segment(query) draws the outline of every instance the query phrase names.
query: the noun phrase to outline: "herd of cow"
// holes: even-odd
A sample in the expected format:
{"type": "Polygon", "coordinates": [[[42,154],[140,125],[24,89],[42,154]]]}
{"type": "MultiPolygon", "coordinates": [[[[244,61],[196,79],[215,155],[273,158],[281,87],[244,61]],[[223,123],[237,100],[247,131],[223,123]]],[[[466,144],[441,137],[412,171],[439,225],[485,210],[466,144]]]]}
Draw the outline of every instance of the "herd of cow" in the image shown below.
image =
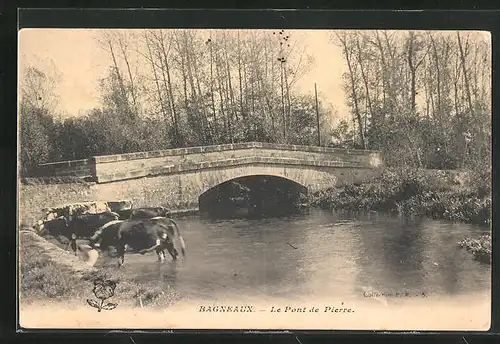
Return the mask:
{"type": "Polygon", "coordinates": [[[80,214],[65,210],[55,209],[46,209],[44,218],[34,225],[34,229],[40,236],[51,235],[55,237],[64,237],[68,239],[75,254],[77,249],[76,239],[86,239],[92,249],[107,250],[111,247],[115,247],[118,257],[118,265],[123,266],[126,249],[143,254],[155,251],[160,262],[165,260],[165,250],[169,252],[173,260],[177,260],[180,251],[185,256],[186,247],[177,224],[170,216],[170,211],[163,207],[148,207],[150,208],[120,209],[112,211],[108,208],[103,212],[87,214],[80,214]]]}

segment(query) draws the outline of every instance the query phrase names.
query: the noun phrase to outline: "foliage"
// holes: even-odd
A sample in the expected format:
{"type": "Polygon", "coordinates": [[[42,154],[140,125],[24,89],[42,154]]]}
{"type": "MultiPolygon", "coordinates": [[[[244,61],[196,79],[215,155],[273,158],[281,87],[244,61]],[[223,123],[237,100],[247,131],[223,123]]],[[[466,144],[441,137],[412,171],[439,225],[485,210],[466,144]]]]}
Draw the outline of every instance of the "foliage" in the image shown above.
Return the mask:
{"type": "Polygon", "coordinates": [[[491,235],[481,235],[479,238],[475,239],[469,237],[465,238],[458,243],[462,248],[466,248],[466,250],[472,253],[477,260],[486,263],[491,263],[492,244],[492,240],[491,235]]]}
{"type": "Polygon", "coordinates": [[[453,173],[439,172],[433,174],[423,170],[391,170],[387,169],[377,178],[371,182],[358,185],[350,184],[320,192],[312,195],[311,204],[325,208],[331,208],[339,210],[362,211],[385,211],[411,215],[424,215],[436,219],[443,219],[452,221],[473,223],[482,225],[490,223],[492,217],[491,198],[490,194],[484,194],[483,190],[472,187],[456,186],[453,173]]]}
{"type": "MultiPolygon", "coordinates": [[[[84,116],[55,120],[57,100],[54,90],[56,79],[33,67],[27,67],[22,76],[20,117],[22,174],[26,175],[42,162],[87,158],[91,156],[191,146],[250,141],[277,142],[312,145],[317,144],[316,112],[315,99],[296,87],[300,78],[307,74],[314,61],[293,31],[281,30],[246,31],[242,30],[138,30],[133,33],[116,30],[104,30],[99,38],[99,45],[108,53],[110,66],[100,81],[101,107],[92,109],[84,116]]],[[[344,118],[333,128],[331,121],[335,110],[319,105],[322,144],[329,144],[335,147],[381,149],[386,164],[391,167],[403,166],[432,169],[477,169],[477,182],[485,182],[480,174],[491,167],[491,86],[490,47],[486,38],[470,33],[445,33],[401,31],[351,31],[335,31],[332,42],[341,48],[347,67],[343,77],[345,97],[352,118],[344,118]]],[[[484,192],[488,193],[490,186],[483,185],[484,192]]]]}
{"type": "Polygon", "coordinates": [[[478,33],[449,32],[445,33],[409,31],[341,31],[332,34],[332,42],[341,48],[348,68],[343,76],[344,89],[352,120],[340,123],[335,133],[337,145],[355,148],[379,149],[383,151],[387,165],[392,167],[409,166],[417,168],[442,169],[473,168],[491,158],[491,48],[489,40],[478,33]]]}
{"type": "Polygon", "coordinates": [[[19,128],[21,147],[22,147],[20,152],[21,174],[26,175],[35,170],[38,165],[49,160],[50,156],[50,149],[52,140],[49,136],[50,128],[46,124],[50,118],[40,110],[34,109],[27,110],[26,108],[22,106],[21,110],[23,114],[20,119],[19,124],[19,128]]]}
{"type": "MultiPolygon", "coordinates": [[[[55,89],[56,83],[40,70],[28,66],[23,81],[22,104],[30,105],[21,108],[20,114],[22,125],[21,150],[23,175],[28,176],[39,163],[87,158],[91,156],[204,145],[253,141],[272,142],[287,142],[293,144],[317,144],[317,131],[315,99],[299,92],[294,85],[309,69],[313,62],[305,50],[303,43],[295,39],[290,32],[269,30],[258,32],[239,30],[139,30],[133,33],[116,30],[105,30],[98,38],[98,43],[107,53],[110,59],[110,67],[100,80],[99,87],[102,106],[91,110],[82,116],[67,116],[62,120],[56,120],[56,102],[39,102],[37,89],[43,90],[43,99],[56,99],[55,89]]],[[[319,108],[323,136],[328,136],[329,109],[324,108],[320,101],[319,108]]]]}
{"type": "MultiPolygon", "coordinates": [[[[95,109],[85,116],[65,119],[64,121],[52,123],[50,131],[45,129],[37,118],[26,114],[21,117],[23,121],[31,121],[22,126],[22,140],[23,168],[27,171],[44,162],[82,159],[93,156],[165,149],[178,147],[170,127],[161,118],[137,118],[130,122],[124,121],[121,114],[106,110],[95,109]],[[33,133],[36,128],[39,130],[33,133]]],[[[289,142],[296,144],[315,144],[317,140],[316,115],[313,105],[313,100],[304,97],[293,105],[291,111],[294,116],[290,124],[290,131],[289,142]]],[[[274,142],[278,141],[267,125],[261,121],[253,120],[249,124],[250,131],[240,126],[233,128],[236,133],[239,142],[253,141],[274,142]]],[[[187,134],[188,128],[183,130],[183,141],[192,146],[207,144],[203,137],[187,134]]],[[[228,143],[228,137],[222,138],[208,143],[228,143]]]]}
{"type": "Polygon", "coordinates": [[[53,133],[54,125],[54,110],[57,104],[57,97],[54,91],[56,82],[56,78],[32,66],[29,66],[22,70],[20,89],[19,124],[20,156],[21,168],[20,173],[26,176],[33,172],[40,163],[46,162],[53,157],[51,147],[54,141],[53,133]]]}

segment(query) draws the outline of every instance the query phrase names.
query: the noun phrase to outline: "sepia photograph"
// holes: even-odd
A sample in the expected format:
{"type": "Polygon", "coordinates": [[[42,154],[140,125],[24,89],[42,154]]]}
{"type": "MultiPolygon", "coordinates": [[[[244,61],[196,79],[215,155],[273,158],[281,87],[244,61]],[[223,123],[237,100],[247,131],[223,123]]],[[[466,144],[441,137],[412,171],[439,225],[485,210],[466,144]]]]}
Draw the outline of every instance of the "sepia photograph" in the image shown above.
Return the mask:
{"type": "Polygon", "coordinates": [[[490,32],[458,30],[228,29],[179,28],[175,29],[60,29],[24,28],[18,32],[18,283],[19,326],[24,329],[297,330],[486,331],[491,327],[492,115],[492,49],[490,32]]]}

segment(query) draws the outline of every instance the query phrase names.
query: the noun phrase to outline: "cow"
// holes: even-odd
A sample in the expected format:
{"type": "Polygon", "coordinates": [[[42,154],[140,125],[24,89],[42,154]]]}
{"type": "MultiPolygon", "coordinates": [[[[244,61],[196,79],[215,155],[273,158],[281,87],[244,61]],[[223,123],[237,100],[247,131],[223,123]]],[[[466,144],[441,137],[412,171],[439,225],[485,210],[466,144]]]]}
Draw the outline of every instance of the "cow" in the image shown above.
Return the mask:
{"type": "Polygon", "coordinates": [[[123,209],[125,210],[120,210],[114,211],[118,214],[119,214],[121,220],[123,220],[130,219],[132,212],[135,209],[123,209]]]}
{"type": "Polygon", "coordinates": [[[46,234],[49,234],[55,237],[61,236],[67,236],[67,232],[68,224],[67,220],[64,216],[60,216],[54,219],[46,220],[39,220],[33,227],[34,231],[38,234],[42,236],[46,234]]]}
{"type": "Polygon", "coordinates": [[[164,207],[160,206],[161,207],[148,207],[133,209],[131,212],[129,219],[136,220],[141,219],[145,219],[157,217],[170,217],[170,210],[164,207]]]}
{"type": "Polygon", "coordinates": [[[155,251],[160,262],[163,262],[165,258],[165,249],[167,249],[173,260],[177,260],[179,254],[174,244],[179,244],[183,258],[186,251],[185,243],[180,233],[177,223],[172,219],[164,217],[153,217],[155,218],[133,220],[117,221],[107,224],[100,228],[90,240],[90,245],[94,247],[99,240],[101,249],[113,246],[116,248],[118,255],[118,265],[122,266],[124,262],[125,249],[127,246],[136,252],[143,254],[150,252],[155,251]]]}
{"type": "Polygon", "coordinates": [[[98,245],[101,250],[107,250],[111,246],[115,246],[118,241],[118,234],[120,229],[120,225],[125,221],[123,220],[113,220],[100,227],[89,240],[91,246],[96,246],[98,245]]]}
{"type": "Polygon", "coordinates": [[[110,210],[120,215],[120,219],[126,219],[130,218],[130,216],[133,210],[133,204],[131,201],[125,200],[121,200],[123,201],[111,201],[107,202],[107,204],[110,210]]]}
{"type": "Polygon", "coordinates": [[[108,207],[111,211],[116,212],[124,210],[128,210],[133,208],[133,202],[128,200],[123,200],[119,201],[110,201],[106,202],[106,203],[108,207]]]}
{"type": "Polygon", "coordinates": [[[74,216],[69,222],[65,216],[61,216],[53,220],[45,221],[40,220],[34,227],[35,231],[42,235],[45,234],[50,234],[56,237],[59,236],[64,236],[71,240],[76,240],[76,238],[88,238],[92,236],[94,232],[105,224],[114,220],[118,220],[119,216],[118,214],[111,212],[104,212],[97,214],[89,214],[74,216]]]}
{"type": "Polygon", "coordinates": [[[97,214],[87,214],[76,216],[69,222],[69,233],[74,234],[79,238],[89,238],[101,227],[107,223],[119,219],[119,214],[112,212],[104,212],[97,214]]]}
{"type": "Polygon", "coordinates": [[[65,216],[69,223],[75,218],[80,216],[92,214],[97,214],[105,212],[110,212],[112,211],[109,207],[105,202],[84,202],[78,203],[71,204],[55,209],[60,216],[65,216]]]}
{"type": "Polygon", "coordinates": [[[52,208],[45,208],[41,210],[44,214],[43,220],[45,221],[49,221],[57,218],[63,215],[61,214],[63,213],[59,214],[59,213],[56,209],[52,208]]]}

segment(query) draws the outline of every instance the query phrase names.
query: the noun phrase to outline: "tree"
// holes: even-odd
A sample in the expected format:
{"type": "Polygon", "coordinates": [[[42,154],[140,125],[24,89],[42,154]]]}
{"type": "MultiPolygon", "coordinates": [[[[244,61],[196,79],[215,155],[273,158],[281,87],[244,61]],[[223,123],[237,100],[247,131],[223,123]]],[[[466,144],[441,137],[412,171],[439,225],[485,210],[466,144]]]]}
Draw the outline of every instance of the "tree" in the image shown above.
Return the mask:
{"type": "Polygon", "coordinates": [[[349,101],[352,101],[354,113],[357,123],[360,143],[362,148],[366,150],[367,146],[365,136],[365,132],[364,123],[361,112],[359,104],[359,99],[357,87],[358,79],[356,66],[353,61],[353,48],[351,44],[353,35],[346,32],[336,33],[336,37],[339,43],[340,42],[347,65],[348,69],[347,75],[349,80],[348,85],[345,89],[349,90],[348,95],[349,101]]]}
{"type": "Polygon", "coordinates": [[[53,153],[52,148],[53,141],[48,136],[53,133],[53,114],[57,105],[57,96],[55,93],[56,79],[36,67],[28,66],[22,72],[20,86],[20,103],[19,114],[20,152],[21,174],[28,175],[35,172],[38,165],[47,162],[53,153]]]}
{"type": "Polygon", "coordinates": [[[27,110],[21,104],[21,113],[19,125],[20,133],[20,160],[21,174],[27,176],[35,172],[38,165],[48,161],[50,154],[50,149],[52,141],[49,139],[47,127],[44,124],[44,118],[46,115],[42,111],[34,109],[27,110]]]}
{"type": "Polygon", "coordinates": [[[346,101],[354,120],[352,125],[341,124],[337,129],[346,132],[356,128],[359,143],[365,142],[364,147],[383,150],[388,164],[433,168],[475,168],[490,159],[491,119],[491,66],[490,62],[491,50],[490,40],[479,33],[396,31],[335,32],[332,42],[341,48],[345,59],[344,87],[346,91],[346,101]],[[464,138],[464,131],[470,134],[468,143],[464,138]]]}
{"type": "Polygon", "coordinates": [[[129,37],[123,33],[118,31],[111,30],[109,31],[103,31],[97,40],[101,47],[110,54],[112,62],[107,76],[101,80],[101,87],[102,97],[104,105],[122,114],[125,120],[133,121],[139,115],[138,94],[138,87],[134,82],[134,78],[132,74],[128,53],[128,43],[129,37]],[[125,63],[126,69],[125,73],[122,70],[121,62],[125,63]],[[128,79],[123,75],[127,74],[128,79]]]}

